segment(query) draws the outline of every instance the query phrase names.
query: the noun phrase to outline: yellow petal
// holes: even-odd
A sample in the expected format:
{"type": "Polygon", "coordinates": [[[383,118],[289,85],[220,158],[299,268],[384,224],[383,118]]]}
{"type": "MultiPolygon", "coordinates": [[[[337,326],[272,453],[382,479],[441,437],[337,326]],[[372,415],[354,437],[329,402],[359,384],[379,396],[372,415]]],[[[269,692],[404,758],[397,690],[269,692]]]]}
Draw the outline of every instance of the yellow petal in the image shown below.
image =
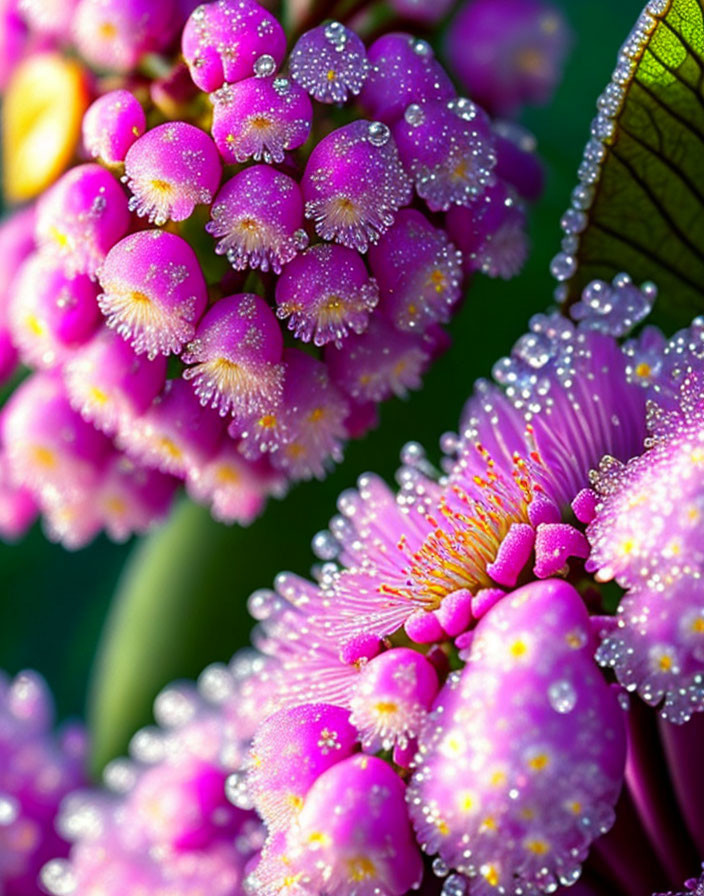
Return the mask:
{"type": "Polygon", "coordinates": [[[78,63],[53,52],[30,56],[17,67],[7,89],[2,112],[3,154],[4,166],[3,187],[6,198],[12,202],[27,200],[37,195],[53,182],[70,163],[75,153],[80,134],[82,118],[89,101],[85,72],[78,63]]]}

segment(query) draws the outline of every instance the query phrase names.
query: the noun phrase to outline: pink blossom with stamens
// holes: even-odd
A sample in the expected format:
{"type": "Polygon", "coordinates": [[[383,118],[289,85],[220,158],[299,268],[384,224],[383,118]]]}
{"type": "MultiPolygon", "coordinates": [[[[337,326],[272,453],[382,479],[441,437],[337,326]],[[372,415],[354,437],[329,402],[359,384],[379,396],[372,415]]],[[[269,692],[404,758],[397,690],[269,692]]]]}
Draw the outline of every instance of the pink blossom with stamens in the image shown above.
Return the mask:
{"type": "Polygon", "coordinates": [[[376,282],[369,274],[363,261],[355,251],[342,246],[317,244],[296,257],[285,266],[276,284],[277,316],[282,319],[288,318],[288,327],[298,339],[320,346],[332,341],[339,347],[349,332],[362,333],[367,325],[370,313],[378,302],[378,291],[376,282]]]}
{"type": "Polygon", "coordinates": [[[59,261],[69,274],[87,274],[94,278],[109,251],[127,232],[129,224],[127,201],[122,189],[114,177],[99,165],[90,163],[78,166],[70,170],[40,197],[37,204],[36,237],[38,248],[49,253],[59,261]]]}
{"type": "Polygon", "coordinates": [[[123,426],[129,426],[132,419],[146,411],[165,385],[167,361],[163,354],[149,360],[145,354],[137,355],[128,343],[110,329],[102,328],[89,342],[74,352],[63,368],[62,373],[70,403],[83,417],[108,435],[113,435],[123,426]]]}
{"type": "Polygon", "coordinates": [[[211,211],[211,219],[205,229],[218,240],[215,250],[216,254],[225,255],[236,270],[243,270],[249,267],[279,273],[282,267],[307,245],[308,238],[303,226],[303,202],[299,186],[291,177],[266,165],[255,165],[240,172],[224,184],[215,198],[211,211]]]}
{"type": "Polygon", "coordinates": [[[311,101],[303,89],[286,78],[271,75],[271,77],[254,77],[226,85],[213,95],[213,115],[212,134],[216,145],[226,163],[241,163],[251,158],[257,161],[282,163],[286,153],[299,147],[307,140],[310,133],[313,113],[311,101]]]}
{"type": "Polygon", "coordinates": [[[134,142],[126,154],[124,179],[132,194],[129,201],[130,210],[158,225],[163,225],[167,220],[182,221],[190,217],[196,205],[208,204],[212,201],[220,182],[221,166],[215,145],[204,131],[185,122],[175,120],[153,128],[134,142]]]}
{"type": "Polygon", "coordinates": [[[283,339],[272,310],[261,297],[250,293],[242,293],[221,299],[207,312],[182,357],[185,363],[191,365],[184,373],[184,379],[192,381],[194,392],[202,404],[217,410],[221,416],[237,413],[246,415],[255,412],[265,412],[276,407],[281,399],[283,384],[283,368],[281,364],[283,349],[283,339]]]}
{"type": "Polygon", "coordinates": [[[99,271],[99,279],[103,292],[97,297],[108,326],[129,342],[137,353],[146,353],[150,359],[162,354],[177,353],[192,338],[207,303],[206,287],[202,272],[194,251],[186,241],[177,235],[157,230],[149,230],[130,234],[113,247],[99,271]]]}
{"type": "Polygon", "coordinates": [[[301,183],[306,217],[313,220],[318,236],[364,252],[390,227],[399,208],[410,203],[411,187],[389,128],[383,123],[358,120],[335,130],[318,143],[309,157],[301,183]]]}

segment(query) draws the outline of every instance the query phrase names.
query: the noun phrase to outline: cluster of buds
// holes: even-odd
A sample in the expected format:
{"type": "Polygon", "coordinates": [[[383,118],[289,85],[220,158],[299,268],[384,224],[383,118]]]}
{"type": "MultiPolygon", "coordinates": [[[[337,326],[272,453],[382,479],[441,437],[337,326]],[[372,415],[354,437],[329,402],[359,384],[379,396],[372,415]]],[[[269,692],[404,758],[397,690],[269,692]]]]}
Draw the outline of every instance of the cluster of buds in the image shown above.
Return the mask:
{"type": "Polygon", "coordinates": [[[523,136],[496,129],[483,109],[458,94],[427,42],[403,33],[389,33],[366,45],[357,32],[334,20],[302,33],[286,58],[286,37],[280,22],[255,0],[217,0],[170,19],[172,0],[152,4],[81,0],[70,11],[28,2],[22,7],[31,26],[73,44],[90,64],[122,73],[88,108],[82,120],[82,148],[90,160],[74,166],[42,193],[35,206],[8,219],[0,236],[4,272],[0,300],[0,369],[9,376],[18,360],[35,372],[18,386],[1,414],[2,534],[16,536],[39,511],[51,537],[77,548],[102,529],[122,539],[163,517],[180,482],[221,521],[247,523],[292,481],[324,476],[350,438],[359,437],[375,424],[378,403],[420,386],[422,374],[450,342],[443,328],[458,310],[471,274],[511,277],[527,254],[522,202],[540,193],[540,170],[523,136]],[[146,90],[134,69],[179,40],[184,60],[146,90]]]}
{"type": "Polygon", "coordinates": [[[69,849],[67,841],[56,833],[54,826],[60,803],[66,794],[87,783],[83,768],[86,750],[86,739],[83,730],[76,726],[65,727],[58,735],[52,732],[53,702],[42,678],[34,672],[22,672],[12,680],[0,672],[0,891],[7,896],[26,896],[37,892],[37,876],[44,863],[54,856],[65,855],[69,849]]]}
{"type": "Polygon", "coordinates": [[[69,858],[55,858],[45,864],[41,872],[42,889],[47,893],[113,896],[142,893],[157,896],[191,896],[206,892],[215,896],[234,896],[242,892],[246,866],[263,844],[263,826],[254,812],[235,807],[226,794],[236,783],[227,781],[240,766],[258,712],[247,698],[247,680],[258,672],[258,666],[245,653],[235,658],[230,667],[215,664],[203,672],[196,687],[189,683],[172,684],[155,699],[154,712],[157,725],[137,731],[130,742],[130,757],[113,760],[104,771],[104,788],[73,792],[63,803],[57,825],[68,841],[75,842],[69,858]]]}

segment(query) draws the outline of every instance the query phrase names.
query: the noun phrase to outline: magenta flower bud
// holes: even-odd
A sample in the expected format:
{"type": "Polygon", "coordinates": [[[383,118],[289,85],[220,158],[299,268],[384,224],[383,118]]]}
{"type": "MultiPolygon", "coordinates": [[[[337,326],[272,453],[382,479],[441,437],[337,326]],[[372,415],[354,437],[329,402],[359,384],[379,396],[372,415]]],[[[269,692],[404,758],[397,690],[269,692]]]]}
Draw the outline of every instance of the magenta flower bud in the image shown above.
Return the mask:
{"type": "Polygon", "coordinates": [[[286,37],[283,28],[274,16],[253,0],[216,0],[197,7],[191,14],[183,30],[182,51],[194,82],[202,91],[213,92],[224,84],[239,81],[255,74],[273,75],[282,63],[286,50],[286,37]]]}
{"type": "Polygon", "coordinates": [[[106,324],[131,344],[137,353],[146,353],[150,359],[159,354],[179,353],[184,344],[193,338],[197,323],[206,307],[207,293],[205,281],[195,254],[187,242],[177,235],[157,230],[149,230],[130,234],[110,250],[98,275],[103,292],[98,297],[99,306],[106,318],[106,324]]]}
{"type": "Polygon", "coordinates": [[[213,139],[226,163],[241,163],[252,157],[255,161],[283,162],[286,151],[296,149],[306,141],[310,133],[313,112],[310,99],[303,89],[286,78],[273,77],[254,77],[226,85],[213,95],[213,118],[212,129],[213,139]]]}
{"type": "Polygon", "coordinates": [[[39,199],[37,206],[36,238],[39,248],[50,253],[57,258],[69,274],[87,274],[93,278],[109,250],[124,236],[129,226],[129,212],[125,196],[117,181],[108,171],[96,164],[84,164],[69,170],[39,199]]]}
{"type": "Polygon", "coordinates": [[[239,810],[227,801],[225,790],[225,772],[210,762],[186,753],[177,761],[164,761],[144,770],[134,789],[129,795],[127,811],[132,815],[142,834],[151,843],[181,852],[189,850],[206,849],[221,833],[222,829],[231,825],[239,810]]]}
{"type": "Polygon", "coordinates": [[[91,156],[99,159],[108,165],[123,162],[128,151],[134,142],[143,135],[146,129],[146,116],[140,103],[130,91],[125,89],[118,89],[107,93],[95,100],[85,114],[82,126],[83,142],[91,156]]]}
{"type": "Polygon", "coordinates": [[[675,581],[663,586],[641,586],[631,589],[621,600],[618,610],[618,624],[602,633],[602,641],[596,653],[597,661],[604,667],[613,668],[620,683],[630,691],[634,690],[651,706],[660,706],[660,715],[670,723],[683,724],[689,721],[693,713],[704,711],[704,585],[698,575],[680,575],[675,581]]]}
{"type": "Polygon", "coordinates": [[[249,267],[280,272],[282,265],[289,261],[307,245],[308,239],[303,228],[303,202],[299,186],[292,178],[265,165],[255,165],[242,171],[225,183],[216,196],[211,212],[211,220],[205,228],[214,237],[219,239],[215,250],[217,254],[225,254],[235,269],[243,270],[249,267]]]}
{"type": "Polygon", "coordinates": [[[221,299],[206,313],[197,330],[194,339],[183,354],[184,362],[193,366],[183,372],[184,379],[192,380],[195,394],[203,405],[208,405],[221,415],[266,412],[278,404],[282,396],[283,368],[281,364],[283,349],[282,335],[274,314],[264,299],[254,294],[236,294],[221,299]]]}
{"type": "Polygon", "coordinates": [[[482,894],[500,886],[513,893],[518,888],[544,893],[575,880],[591,843],[611,826],[623,777],[626,749],[625,714],[612,688],[604,681],[592,658],[593,649],[588,613],[577,591],[563,581],[551,580],[522,587],[496,604],[478,623],[464,672],[451,677],[439,696],[419,744],[420,757],[408,793],[411,816],[421,847],[473,881],[470,886],[482,894]]]}
{"type": "Polygon", "coordinates": [[[144,534],[157,522],[164,518],[169,509],[178,480],[154,470],[141,467],[122,454],[112,451],[109,456],[96,470],[95,485],[89,490],[60,496],[43,507],[44,528],[48,538],[61,543],[64,548],[74,550],[84,547],[103,529],[114,541],[123,541],[135,534],[144,534]]]}
{"type": "Polygon", "coordinates": [[[283,396],[280,409],[275,412],[276,417],[283,416],[283,444],[271,455],[271,462],[276,469],[282,470],[295,479],[324,478],[331,459],[338,462],[342,459],[342,448],[347,434],[344,423],[349,411],[349,403],[345,395],[332,383],[326,365],[297,349],[286,349],[284,353],[285,373],[283,396]]]}
{"type": "Polygon", "coordinates": [[[12,542],[22,537],[33,523],[38,515],[39,509],[34,498],[28,489],[15,486],[11,479],[9,464],[0,449],[0,539],[6,542],[12,542]]]}
{"type": "Polygon", "coordinates": [[[451,68],[468,92],[494,116],[513,116],[524,103],[544,103],[548,101],[559,78],[570,41],[569,29],[561,13],[556,7],[541,0],[470,0],[462,5],[447,32],[446,54],[451,68]]]}
{"type": "Polygon", "coordinates": [[[447,210],[452,205],[466,205],[483,193],[486,187],[492,184],[496,157],[490,123],[482,111],[467,99],[461,98],[443,102],[413,103],[407,107],[402,118],[392,128],[402,161],[413,178],[417,193],[433,211],[447,210]]]}
{"type": "Polygon", "coordinates": [[[53,716],[53,700],[41,676],[31,671],[23,671],[12,679],[0,672],[0,810],[0,885],[7,896],[22,896],[39,892],[37,877],[44,862],[53,857],[67,854],[69,844],[56,833],[54,826],[60,803],[67,793],[88,783],[82,767],[86,757],[86,736],[78,726],[66,727],[59,735],[51,731],[53,716]]]}
{"type": "Polygon", "coordinates": [[[648,419],[649,435],[644,453],[623,463],[607,455],[601,462],[592,480],[597,497],[596,514],[587,531],[592,550],[585,568],[603,582],[614,578],[624,588],[643,585],[660,590],[662,582],[670,582],[683,575],[687,576],[704,568],[704,544],[701,537],[702,487],[704,480],[704,450],[701,445],[704,416],[704,388],[701,376],[689,371],[682,381],[677,406],[669,412],[653,402],[648,419]]]}
{"type": "Polygon", "coordinates": [[[363,41],[356,33],[336,20],[306,31],[298,40],[290,54],[289,65],[292,79],[319,102],[343,104],[352,96],[359,94],[370,69],[363,41]]]}
{"type": "Polygon", "coordinates": [[[359,120],[333,131],[316,146],[310,156],[301,183],[307,217],[314,220],[317,233],[325,240],[333,240],[363,253],[390,227],[399,208],[410,202],[412,191],[389,128],[382,123],[359,120]]]}
{"type": "Polygon", "coordinates": [[[186,486],[189,495],[196,501],[210,507],[213,518],[227,524],[237,523],[243,525],[251,523],[262,511],[268,494],[279,493],[285,484],[272,474],[247,461],[239,450],[229,439],[225,439],[213,457],[188,471],[186,486]]]}
{"type": "Polygon", "coordinates": [[[145,412],[162,389],[165,383],[167,362],[165,356],[159,355],[152,359],[143,354],[137,355],[127,342],[110,330],[103,328],[89,342],[73,353],[63,369],[63,376],[68,396],[72,405],[83,417],[108,435],[114,435],[122,424],[129,426],[131,419],[145,412]]]}
{"type": "Polygon", "coordinates": [[[288,328],[294,332],[295,337],[305,342],[313,341],[318,347],[334,340],[339,347],[350,331],[360,334],[366,329],[370,313],[377,304],[378,292],[376,281],[370,277],[362,258],[353,250],[344,247],[319,243],[287,263],[276,285],[277,316],[282,319],[288,318],[288,328]]]}
{"type": "Polygon", "coordinates": [[[320,776],[309,791],[299,817],[299,826],[289,832],[286,855],[291,859],[291,873],[300,873],[309,892],[320,892],[325,888],[342,893],[356,892],[375,893],[379,896],[399,896],[419,886],[423,872],[421,854],[412,836],[405,799],[406,786],[386,762],[373,756],[353,756],[335,765],[320,776]]]}
{"type": "Polygon", "coordinates": [[[99,69],[108,69],[120,72],[128,72],[136,68],[140,60],[146,53],[158,51],[168,42],[172,33],[172,19],[175,9],[174,0],[83,0],[79,0],[73,18],[73,36],[79,52],[89,63],[99,69]]]}
{"type": "Polygon", "coordinates": [[[368,59],[372,67],[360,95],[360,102],[367,115],[391,125],[401,117],[409,105],[433,101],[447,101],[456,96],[451,80],[440,63],[436,60],[432,49],[427,42],[404,33],[392,33],[379,37],[368,49],[368,59]]]}
{"type": "Polygon", "coordinates": [[[449,240],[444,230],[437,229],[416,209],[405,209],[399,212],[393,225],[369,251],[369,263],[378,283],[381,299],[380,308],[400,331],[423,331],[431,322],[449,322],[453,308],[461,297],[462,277],[462,256],[449,240]]]}
{"type": "Polygon", "coordinates": [[[101,318],[96,299],[97,285],[86,275],[69,276],[50,259],[37,252],[23,264],[14,282],[9,310],[9,322],[13,340],[24,362],[30,366],[45,369],[55,366],[70,356],[72,350],[88,340],[97,327],[101,318]]]}
{"type": "Polygon", "coordinates": [[[331,345],[326,348],[325,358],[332,380],[356,401],[382,401],[393,395],[404,396],[409,389],[419,389],[421,375],[427,365],[429,354],[421,340],[414,335],[398,331],[387,321],[379,315],[374,315],[362,336],[349,336],[342,348],[338,349],[331,345]]]}
{"type": "Polygon", "coordinates": [[[34,374],[23,382],[13,393],[5,407],[2,420],[2,439],[12,481],[17,485],[26,487],[43,502],[60,502],[78,494],[84,494],[95,486],[103,461],[111,450],[109,441],[71,408],[60,379],[51,374],[34,374]]]}
{"type": "Polygon", "coordinates": [[[359,732],[364,749],[372,753],[382,750],[390,750],[397,746],[403,750],[418,737],[439,687],[437,674],[433,666],[422,654],[407,648],[393,648],[373,658],[362,668],[350,702],[351,713],[350,720],[359,732]]]}
{"type": "Polygon", "coordinates": [[[132,193],[128,204],[130,210],[158,225],[163,225],[168,220],[181,221],[189,217],[197,205],[211,203],[220,182],[221,165],[216,148],[209,136],[199,128],[181,121],[166,123],[152,129],[137,139],[128,151],[125,160],[125,174],[123,178],[132,193]]]}
{"type": "Polygon", "coordinates": [[[453,206],[448,212],[446,221],[448,232],[462,253],[465,272],[470,273],[478,270],[490,277],[511,278],[520,271],[528,255],[528,241],[526,232],[524,211],[502,182],[498,181],[495,185],[489,187],[479,199],[469,207],[453,206]]]}
{"type": "Polygon", "coordinates": [[[158,523],[165,519],[171,507],[178,480],[153,469],[136,464],[123,454],[115,453],[103,476],[92,500],[98,512],[100,526],[113,541],[122,542],[132,536],[145,534],[158,523]]]}
{"type": "Polygon", "coordinates": [[[247,778],[248,791],[257,810],[271,832],[288,827],[302,809],[306,795],[316,780],[328,769],[350,756],[357,748],[357,732],[350,722],[348,710],[323,703],[301,705],[278,711],[267,719],[258,729],[253,741],[247,778]]]}
{"type": "Polygon", "coordinates": [[[206,462],[216,454],[223,435],[223,425],[219,416],[201,405],[189,384],[181,379],[167,380],[166,386],[144,414],[130,420],[122,421],[116,439],[118,446],[132,457],[145,465],[184,479],[188,472],[206,462]]]}

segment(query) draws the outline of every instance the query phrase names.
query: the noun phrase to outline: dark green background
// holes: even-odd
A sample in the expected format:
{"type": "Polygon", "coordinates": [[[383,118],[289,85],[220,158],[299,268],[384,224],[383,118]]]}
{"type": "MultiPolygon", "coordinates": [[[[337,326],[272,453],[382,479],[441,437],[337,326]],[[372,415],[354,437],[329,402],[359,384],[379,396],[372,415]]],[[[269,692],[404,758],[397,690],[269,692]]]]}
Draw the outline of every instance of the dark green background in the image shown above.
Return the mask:
{"type": "Polygon", "coordinates": [[[423,442],[435,457],[439,434],[453,428],[475,377],[488,374],[493,363],[525,329],[528,316],[550,304],[554,284],[548,272],[549,261],[559,246],[559,218],[566,208],[597,97],[609,77],[618,50],[643,5],[637,0],[557,0],[573,25],[574,45],[565,77],[551,106],[527,111],[523,121],[537,136],[546,172],[546,191],[531,215],[532,254],[521,276],[508,283],[478,278],[471,287],[467,304],[452,326],[454,345],[427,375],[423,390],[406,401],[395,401],[383,407],[381,426],[362,441],[349,446],[345,461],[326,482],[299,485],[283,503],[271,504],[264,517],[246,531],[215,526],[199,510],[180,507],[172,531],[158,535],[156,545],[112,545],[105,538],[72,555],[46,542],[37,526],[18,546],[0,546],[0,667],[12,672],[28,666],[41,670],[55,691],[60,716],[84,713],[91,668],[112,599],[126,565],[130,562],[121,590],[122,607],[111,627],[111,648],[103,667],[97,717],[103,729],[110,715],[109,733],[101,732],[101,756],[120,750],[130,730],[147,719],[153,691],[174,677],[195,675],[208,661],[225,660],[247,639],[250,624],[245,609],[246,597],[254,588],[270,584],[277,571],[286,568],[305,573],[311,564],[310,538],[332,516],[336,496],[369,467],[390,479],[398,464],[399,448],[409,438],[423,442]]]}

